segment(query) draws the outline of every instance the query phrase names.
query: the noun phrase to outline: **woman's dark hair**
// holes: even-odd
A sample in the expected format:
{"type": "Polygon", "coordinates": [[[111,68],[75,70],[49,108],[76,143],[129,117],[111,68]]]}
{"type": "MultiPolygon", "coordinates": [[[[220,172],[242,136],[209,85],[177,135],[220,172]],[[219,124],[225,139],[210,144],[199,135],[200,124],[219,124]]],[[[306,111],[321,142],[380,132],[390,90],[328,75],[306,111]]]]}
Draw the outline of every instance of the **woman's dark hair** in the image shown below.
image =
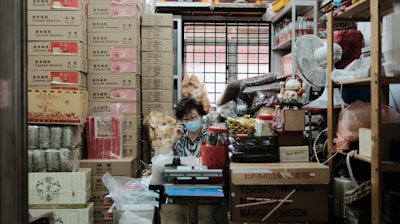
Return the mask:
{"type": "Polygon", "coordinates": [[[200,116],[202,116],[206,115],[206,113],[201,102],[193,98],[184,98],[180,100],[180,102],[176,105],[175,112],[176,118],[179,120],[183,118],[186,114],[190,113],[192,109],[196,109],[200,116]]]}

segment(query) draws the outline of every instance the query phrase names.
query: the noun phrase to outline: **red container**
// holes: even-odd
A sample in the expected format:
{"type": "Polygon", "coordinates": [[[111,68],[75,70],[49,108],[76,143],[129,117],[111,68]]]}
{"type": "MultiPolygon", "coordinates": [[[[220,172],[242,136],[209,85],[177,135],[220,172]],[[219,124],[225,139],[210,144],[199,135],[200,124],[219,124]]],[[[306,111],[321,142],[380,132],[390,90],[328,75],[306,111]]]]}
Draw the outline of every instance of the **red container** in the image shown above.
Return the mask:
{"type": "Polygon", "coordinates": [[[210,169],[222,169],[223,176],[221,177],[216,177],[211,179],[211,183],[215,183],[228,184],[228,145],[216,146],[210,146],[203,143],[201,146],[201,155],[202,165],[207,166],[209,170],[210,169]]]}

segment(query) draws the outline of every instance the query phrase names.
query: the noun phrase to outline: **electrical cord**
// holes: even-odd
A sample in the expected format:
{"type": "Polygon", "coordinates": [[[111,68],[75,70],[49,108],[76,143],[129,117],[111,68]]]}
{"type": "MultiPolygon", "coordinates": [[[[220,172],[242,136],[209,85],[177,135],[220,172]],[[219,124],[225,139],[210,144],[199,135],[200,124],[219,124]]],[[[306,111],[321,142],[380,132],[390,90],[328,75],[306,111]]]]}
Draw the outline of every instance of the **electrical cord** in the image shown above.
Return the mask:
{"type": "Polygon", "coordinates": [[[355,178],[354,177],[352,169],[350,162],[350,156],[353,156],[357,151],[355,150],[350,151],[347,155],[346,160],[346,164],[348,171],[350,177],[353,183],[354,187],[358,187],[359,185],[355,178]]]}

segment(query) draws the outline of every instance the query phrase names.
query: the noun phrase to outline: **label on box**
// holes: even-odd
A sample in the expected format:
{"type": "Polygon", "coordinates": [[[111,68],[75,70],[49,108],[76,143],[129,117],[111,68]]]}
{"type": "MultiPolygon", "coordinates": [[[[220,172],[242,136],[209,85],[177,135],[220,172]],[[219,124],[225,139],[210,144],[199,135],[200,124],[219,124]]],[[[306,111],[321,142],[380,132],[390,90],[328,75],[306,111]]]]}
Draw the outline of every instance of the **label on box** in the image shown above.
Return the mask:
{"type": "Polygon", "coordinates": [[[84,7],[86,3],[86,0],[40,0],[42,1],[34,0],[30,0],[28,1],[27,2],[27,9],[30,10],[84,10],[84,7]]]}
{"type": "Polygon", "coordinates": [[[86,21],[84,13],[80,11],[73,11],[63,12],[65,13],[58,11],[31,11],[31,10],[27,12],[28,21],[28,25],[49,26],[80,26],[85,27],[86,25],[86,21]]]}
{"type": "Polygon", "coordinates": [[[87,78],[88,82],[88,87],[90,88],[94,87],[101,88],[105,88],[109,87],[112,88],[119,87],[123,87],[140,88],[140,76],[133,74],[124,74],[119,73],[117,74],[89,74],[87,78]]]}
{"type": "Polygon", "coordinates": [[[166,65],[160,64],[148,64],[142,63],[142,76],[152,76],[156,77],[160,76],[167,77],[172,77],[173,75],[173,65],[171,64],[164,64],[166,65]]]}
{"type": "Polygon", "coordinates": [[[91,73],[136,73],[137,69],[137,64],[133,61],[120,60],[117,60],[113,61],[89,61],[89,65],[88,72],[91,73]]]}
{"type": "Polygon", "coordinates": [[[87,22],[87,26],[88,32],[134,32],[139,33],[140,31],[140,25],[137,19],[133,18],[127,19],[113,18],[109,18],[111,19],[88,19],[87,22]]]}
{"type": "Polygon", "coordinates": [[[129,5],[109,4],[89,4],[88,7],[88,18],[107,18],[128,17],[133,17],[137,18],[139,17],[139,13],[137,5],[133,4],[129,5]]]}
{"type": "Polygon", "coordinates": [[[89,104],[88,110],[88,114],[93,115],[101,115],[105,114],[109,116],[111,113],[111,115],[130,114],[136,114],[140,113],[140,103],[136,102],[98,102],[90,101],[89,104]]]}
{"type": "Polygon", "coordinates": [[[66,41],[62,42],[56,41],[41,41],[35,42],[37,41],[31,41],[33,42],[28,42],[28,54],[29,56],[34,55],[39,55],[43,56],[50,55],[76,55],[85,58],[87,57],[87,52],[86,45],[77,41],[66,41]]]}
{"type": "Polygon", "coordinates": [[[138,92],[139,90],[135,88],[126,88],[128,89],[120,88],[113,88],[95,89],[91,88],[90,90],[89,88],[89,100],[92,101],[107,101],[111,102],[122,101],[136,101],[139,99],[141,99],[137,97],[140,96],[140,92],[138,92]]]}
{"type": "Polygon", "coordinates": [[[86,31],[85,27],[77,26],[28,26],[28,41],[80,41],[84,43],[88,42],[87,41],[86,35],[86,31]]]}
{"type": "Polygon", "coordinates": [[[142,101],[147,102],[151,102],[155,101],[162,102],[173,102],[173,90],[144,90],[143,88],[142,93],[142,101]]]}
{"type": "Polygon", "coordinates": [[[91,46],[108,46],[112,47],[119,46],[136,47],[138,44],[138,40],[139,38],[136,33],[131,33],[126,32],[128,33],[88,33],[88,45],[91,46]]]}
{"type": "Polygon", "coordinates": [[[28,57],[28,69],[31,70],[44,70],[49,71],[53,70],[76,71],[87,72],[87,59],[83,58],[79,56],[69,56],[64,55],[60,56],[32,56],[28,57]]]}
{"type": "Polygon", "coordinates": [[[307,146],[280,146],[279,150],[280,154],[280,161],[283,162],[291,162],[302,161],[306,162],[309,161],[309,147],[307,146]]]}

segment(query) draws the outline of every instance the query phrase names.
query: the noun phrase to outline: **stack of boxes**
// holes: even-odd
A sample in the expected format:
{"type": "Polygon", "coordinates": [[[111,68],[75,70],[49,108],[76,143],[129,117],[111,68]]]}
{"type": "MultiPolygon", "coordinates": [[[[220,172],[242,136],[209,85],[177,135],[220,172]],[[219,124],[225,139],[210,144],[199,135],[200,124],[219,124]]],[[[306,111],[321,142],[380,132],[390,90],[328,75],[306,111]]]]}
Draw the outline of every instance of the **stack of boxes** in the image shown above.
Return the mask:
{"type": "Polygon", "coordinates": [[[140,50],[140,21],[143,8],[143,2],[136,0],[126,0],[122,1],[112,0],[88,0],[88,18],[87,22],[88,40],[88,75],[87,79],[88,91],[88,124],[87,128],[88,152],[88,159],[80,160],[80,167],[93,168],[92,177],[92,200],[94,204],[94,219],[96,223],[112,224],[113,214],[108,212],[112,204],[112,200],[106,197],[110,192],[103,183],[102,177],[106,171],[115,176],[122,176],[133,177],[138,168],[141,144],[141,117],[140,50]]]}
{"type": "MultiPolygon", "coordinates": [[[[142,111],[143,117],[146,117],[151,111],[156,110],[164,112],[168,112],[173,110],[173,91],[174,87],[173,68],[174,63],[173,42],[173,14],[149,14],[151,13],[142,15],[142,27],[141,31],[142,35],[142,43],[141,48],[142,52],[142,71],[141,75],[142,91],[142,111]]],[[[143,133],[143,142],[142,159],[146,162],[150,162],[151,157],[150,142],[147,135],[143,133]]]]}
{"type": "Polygon", "coordinates": [[[28,49],[28,112],[29,134],[28,144],[29,186],[29,213],[33,216],[37,216],[52,210],[54,219],[59,223],[69,223],[90,224],[94,222],[93,217],[94,208],[93,203],[89,202],[91,195],[91,169],[79,168],[79,164],[82,142],[83,123],[87,120],[87,103],[86,80],[87,71],[86,0],[78,0],[60,1],[54,0],[52,1],[28,1],[28,41],[27,45],[28,49]]]}
{"type": "Polygon", "coordinates": [[[141,13],[143,9],[143,3],[136,0],[117,1],[107,0],[89,0],[88,9],[88,79],[89,105],[89,116],[97,116],[101,119],[110,119],[110,116],[117,116],[121,118],[122,130],[122,151],[120,156],[139,158],[141,134],[139,130],[141,122],[140,95],[140,23],[141,13]]]}

